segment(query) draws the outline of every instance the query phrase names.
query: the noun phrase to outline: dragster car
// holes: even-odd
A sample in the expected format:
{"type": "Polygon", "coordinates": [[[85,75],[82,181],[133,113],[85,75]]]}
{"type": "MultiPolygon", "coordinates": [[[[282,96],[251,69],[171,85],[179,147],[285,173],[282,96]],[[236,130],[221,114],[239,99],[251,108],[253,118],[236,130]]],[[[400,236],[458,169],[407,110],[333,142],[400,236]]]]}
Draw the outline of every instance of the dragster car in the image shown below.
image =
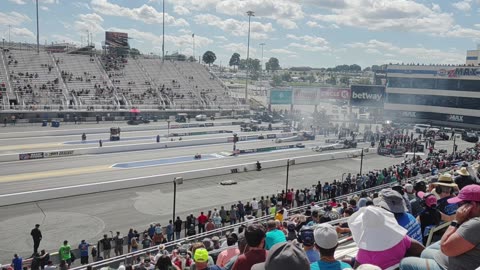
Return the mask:
{"type": "Polygon", "coordinates": [[[357,142],[353,140],[342,140],[344,141],[339,140],[335,142],[335,143],[327,145],[316,146],[312,148],[313,151],[320,152],[328,150],[345,149],[352,148],[356,148],[357,146],[357,142]]]}

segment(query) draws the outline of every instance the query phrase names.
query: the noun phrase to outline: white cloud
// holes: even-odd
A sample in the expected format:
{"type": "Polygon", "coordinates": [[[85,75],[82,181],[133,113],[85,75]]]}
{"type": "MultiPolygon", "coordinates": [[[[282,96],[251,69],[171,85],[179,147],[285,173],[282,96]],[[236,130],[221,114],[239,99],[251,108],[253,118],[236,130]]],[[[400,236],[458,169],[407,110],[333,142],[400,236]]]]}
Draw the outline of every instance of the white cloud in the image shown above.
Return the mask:
{"type": "Polygon", "coordinates": [[[71,37],[66,35],[54,34],[50,36],[54,43],[66,43],[77,44],[81,43],[79,41],[74,39],[71,37]]]}
{"type": "Polygon", "coordinates": [[[23,0],[8,0],[11,2],[19,5],[23,5],[27,3],[23,0]]]}
{"type": "Polygon", "coordinates": [[[102,28],[102,24],[104,20],[101,16],[95,13],[90,13],[92,14],[81,14],[78,16],[79,20],[75,21],[74,26],[75,30],[79,31],[82,34],[87,32],[87,31],[94,34],[98,34],[103,32],[105,31],[103,27],[102,28]]]}
{"type": "Polygon", "coordinates": [[[326,28],[322,25],[321,25],[314,21],[307,21],[306,25],[313,28],[326,28]]]}
{"type": "MultiPolygon", "coordinates": [[[[104,15],[113,16],[125,17],[134,20],[143,22],[147,24],[157,24],[162,23],[162,13],[158,11],[153,7],[145,4],[137,8],[129,8],[108,2],[108,0],[92,0],[91,5],[92,9],[96,12],[104,15]]],[[[167,13],[165,13],[165,23],[169,25],[178,26],[189,26],[188,22],[184,19],[180,18],[180,19],[175,18],[167,13]]]]}
{"type": "Polygon", "coordinates": [[[298,41],[302,41],[305,43],[303,44],[297,42],[289,43],[288,47],[293,48],[301,49],[301,50],[313,52],[322,52],[329,51],[330,49],[328,45],[328,40],[327,42],[324,38],[311,36],[310,35],[298,36],[291,34],[289,34],[285,37],[298,41]]]}
{"type": "Polygon", "coordinates": [[[311,44],[319,46],[324,46],[328,45],[328,40],[327,42],[324,38],[311,36],[310,35],[298,36],[292,34],[288,34],[286,37],[290,39],[296,40],[303,41],[309,44],[311,44]]]}
{"type": "MultiPolygon", "coordinates": [[[[247,51],[247,47],[245,44],[241,43],[232,43],[224,45],[223,45],[220,47],[229,52],[236,52],[240,54],[240,55],[244,55],[244,58],[246,58],[247,51]]],[[[257,51],[255,48],[250,47],[250,58],[253,58],[253,55],[255,55],[257,51]]]]}
{"type": "MultiPolygon", "coordinates": [[[[39,3],[46,4],[58,4],[61,2],[58,0],[39,0],[39,3]]],[[[34,0],[31,1],[35,2],[34,0]]]]}
{"type": "Polygon", "coordinates": [[[295,43],[291,43],[287,46],[290,47],[300,49],[305,51],[316,52],[322,52],[330,50],[331,49],[327,46],[312,46],[307,44],[303,44],[297,43],[293,42],[295,43]]]}
{"type": "MultiPolygon", "coordinates": [[[[233,19],[229,19],[223,20],[219,17],[209,14],[205,14],[203,15],[196,15],[194,19],[197,24],[204,24],[217,27],[226,32],[235,36],[248,36],[248,21],[240,21],[233,19]]],[[[268,33],[275,31],[271,23],[264,24],[257,22],[251,22],[251,38],[256,39],[268,39],[268,33]]]]}
{"type": "Polygon", "coordinates": [[[255,12],[255,17],[251,18],[253,22],[257,16],[260,20],[264,18],[275,20],[278,24],[287,29],[294,29],[295,22],[304,18],[305,14],[302,9],[301,1],[297,0],[246,0],[169,0],[172,4],[186,6],[191,10],[207,11],[210,12],[214,10],[219,13],[231,16],[241,16],[247,20],[246,11],[251,10],[255,12]]]}
{"type": "Polygon", "coordinates": [[[384,42],[376,40],[370,40],[367,42],[359,42],[347,44],[347,47],[360,49],[364,49],[365,52],[379,54],[383,53],[383,56],[388,57],[401,57],[405,60],[399,62],[424,62],[433,63],[454,64],[458,64],[464,62],[464,56],[463,54],[450,51],[444,51],[437,49],[433,49],[421,47],[400,47],[388,42],[384,42]]]}
{"type": "Polygon", "coordinates": [[[281,49],[271,49],[268,51],[272,54],[287,55],[295,55],[296,53],[290,50],[279,48],[281,49]]]}
{"type": "Polygon", "coordinates": [[[6,13],[0,12],[0,25],[10,25],[17,26],[22,24],[25,22],[29,22],[32,20],[26,15],[13,11],[9,13],[6,13]]]}
{"type": "Polygon", "coordinates": [[[191,13],[190,10],[182,6],[178,5],[177,5],[175,6],[174,7],[174,12],[180,15],[189,15],[191,13]]]}
{"type": "Polygon", "coordinates": [[[88,10],[92,10],[91,9],[88,3],[78,2],[74,2],[73,5],[78,8],[83,8],[88,10]]]}
{"type": "Polygon", "coordinates": [[[222,41],[228,41],[228,39],[224,36],[214,36],[214,38],[222,41]]]}
{"type": "Polygon", "coordinates": [[[14,27],[12,28],[11,29],[11,35],[14,36],[24,38],[29,38],[33,39],[36,37],[35,34],[26,28],[18,28],[14,27]]]}
{"type": "Polygon", "coordinates": [[[44,11],[49,11],[49,8],[45,6],[40,6],[40,9],[44,11]]]}
{"type": "MultiPolygon", "coordinates": [[[[109,28],[108,31],[113,31],[124,32],[129,33],[129,37],[133,38],[135,41],[144,42],[148,44],[149,48],[154,48],[153,44],[157,46],[162,44],[162,36],[154,33],[141,31],[137,29],[129,28],[130,29],[114,28],[109,28]]],[[[186,34],[182,35],[165,35],[165,43],[169,48],[165,48],[169,51],[174,51],[174,49],[179,49],[183,48],[184,50],[190,48],[192,44],[192,38],[191,34],[186,34]],[[173,46],[174,48],[170,48],[173,46]]],[[[196,48],[204,48],[209,45],[213,44],[213,40],[199,35],[195,35],[195,42],[196,48]]]]}
{"type": "Polygon", "coordinates": [[[452,6],[460,11],[466,12],[470,11],[472,7],[471,6],[471,0],[463,0],[465,1],[461,1],[453,3],[452,2],[452,6]]]}

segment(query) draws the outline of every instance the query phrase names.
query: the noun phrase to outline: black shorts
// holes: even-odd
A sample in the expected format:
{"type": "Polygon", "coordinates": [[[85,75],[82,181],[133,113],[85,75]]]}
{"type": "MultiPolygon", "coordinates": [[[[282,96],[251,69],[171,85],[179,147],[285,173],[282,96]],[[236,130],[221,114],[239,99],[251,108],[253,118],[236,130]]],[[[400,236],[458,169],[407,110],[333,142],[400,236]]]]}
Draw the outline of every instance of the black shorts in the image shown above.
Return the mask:
{"type": "Polygon", "coordinates": [[[88,256],[83,256],[79,259],[81,259],[81,264],[88,264],[88,256]]]}

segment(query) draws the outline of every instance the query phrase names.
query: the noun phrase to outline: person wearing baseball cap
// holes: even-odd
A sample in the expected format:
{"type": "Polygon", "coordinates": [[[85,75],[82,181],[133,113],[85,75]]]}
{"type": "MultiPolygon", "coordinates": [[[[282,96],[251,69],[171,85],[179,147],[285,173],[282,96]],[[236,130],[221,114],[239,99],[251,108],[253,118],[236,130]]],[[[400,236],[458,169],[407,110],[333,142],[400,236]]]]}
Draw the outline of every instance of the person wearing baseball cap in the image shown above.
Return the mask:
{"type": "Polygon", "coordinates": [[[313,227],[307,226],[303,226],[300,231],[300,235],[299,240],[302,243],[303,247],[308,259],[309,259],[310,263],[316,262],[316,261],[320,260],[320,253],[314,247],[315,240],[314,239],[314,231],[313,227]]]}
{"type": "Polygon", "coordinates": [[[296,241],[289,241],[276,244],[269,251],[265,262],[259,263],[252,266],[251,270],[310,270],[310,264],[307,257],[305,253],[299,246],[296,241]]]}
{"type": "Polygon", "coordinates": [[[480,265],[480,234],[478,233],[480,230],[480,185],[466,185],[460,192],[458,196],[448,200],[449,203],[460,205],[456,213],[456,220],[452,221],[446,232],[443,235],[441,241],[431,245],[423,252],[421,258],[414,258],[410,257],[402,260],[400,266],[400,270],[421,269],[447,269],[464,270],[477,269],[480,265]]]}
{"type": "Polygon", "coordinates": [[[331,225],[327,223],[317,225],[314,233],[315,245],[316,249],[320,251],[320,259],[317,261],[310,264],[310,270],[333,269],[351,269],[350,265],[344,262],[336,260],[334,254],[336,249],[338,245],[338,236],[335,228],[331,225]]]}

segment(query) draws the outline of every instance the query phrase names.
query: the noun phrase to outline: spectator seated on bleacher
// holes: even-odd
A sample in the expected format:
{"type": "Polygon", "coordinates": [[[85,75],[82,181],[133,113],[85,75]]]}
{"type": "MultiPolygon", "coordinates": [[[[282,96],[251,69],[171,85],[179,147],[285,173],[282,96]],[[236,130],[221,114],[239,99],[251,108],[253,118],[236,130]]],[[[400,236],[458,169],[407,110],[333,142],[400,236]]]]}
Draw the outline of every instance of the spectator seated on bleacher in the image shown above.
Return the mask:
{"type": "Polygon", "coordinates": [[[407,235],[412,238],[421,243],[422,241],[422,235],[420,225],[416,219],[409,213],[405,203],[404,198],[400,193],[392,189],[383,189],[380,193],[382,199],[379,201],[378,206],[394,214],[395,219],[397,220],[398,224],[407,230],[407,235]]]}
{"type": "Polygon", "coordinates": [[[443,213],[447,215],[451,215],[455,214],[458,205],[448,203],[448,199],[454,197],[454,191],[458,191],[458,187],[453,180],[451,174],[446,173],[439,176],[438,181],[431,184],[431,188],[430,192],[434,193],[437,197],[437,208],[443,213]]]}
{"type": "Polygon", "coordinates": [[[478,269],[480,266],[480,250],[478,247],[480,244],[480,213],[480,185],[468,185],[462,189],[457,197],[449,199],[448,203],[461,205],[458,209],[456,215],[456,221],[452,222],[442,237],[441,241],[433,244],[423,251],[420,258],[406,258],[402,260],[400,267],[403,270],[421,270],[425,269],[434,270],[441,270],[450,269],[461,270],[478,269]]]}
{"type": "Polygon", "coordinates": [[[318,250],[315,248],[314,227],[305,226],[300,229],[300,235],[298,241],[303,244],[303,249],[310,263],[313,263],[319,260],[320,260],[320,254],[318,250]]]}
{"type": "Polygon", "coordinates": [[[338,246],[338,236],[336,230],[332,225],[328,224],[321,224],[316,227],[314,232],[315,246],[316,249],[319,250],[320,256],[319,260],[311,263],[310,268],[311,270],[334,269],[342,270],[343,269],[351,269],[350,265],[344,262],[336,260],[334,255],[335,251],[338,246]]]}
{"type": "Polygon", "coordinates": [[[416,196],[411,200],[410,201],[412,209],[412,213],[411,214],[415,217],[417,217],[424,209],[424,205],[421,198],[419,198],[418,193],[421,192],[425,193],[426,191],[426,185],[425,181],[421,180],[417,182],[416,182],[414,186],[414,192],[416,196]]]}
{"type": "Polygon", "coordinates": [[[273,246],[271,250],[269,251],[265,262],[259,263],[252,266],[250,270],[310,270],[310,264],[307,258],[305,252],[301,248],[296,241],[291,242],[285,242],[279,243],[273,246]]]}
{"type": "Polygon", "coordinates": [[[356,257],[353,263],[355,267],[364,264],[372,264],[384,269],[397,265],[407,254],[411,256],[419,256],[424,249],[423,245],[407,235],[407,230],[398,224],[394,216],[394,214],[382,208],[373,206],[370,206],[362,208],[351,216],[348,221],[349,227],[352,233],[353,238],[359,249],[356,257]]]}
{"type": "Polygon", "coordinates": [[[227,242],[228,248],[222,251],[218,256],[216,261],[216,265],[223,267],[234,257],[239,255],[240,251],[236,245],[237,241],[237,240],[233,235],[229,235],[227,238],[227,242]]]}

